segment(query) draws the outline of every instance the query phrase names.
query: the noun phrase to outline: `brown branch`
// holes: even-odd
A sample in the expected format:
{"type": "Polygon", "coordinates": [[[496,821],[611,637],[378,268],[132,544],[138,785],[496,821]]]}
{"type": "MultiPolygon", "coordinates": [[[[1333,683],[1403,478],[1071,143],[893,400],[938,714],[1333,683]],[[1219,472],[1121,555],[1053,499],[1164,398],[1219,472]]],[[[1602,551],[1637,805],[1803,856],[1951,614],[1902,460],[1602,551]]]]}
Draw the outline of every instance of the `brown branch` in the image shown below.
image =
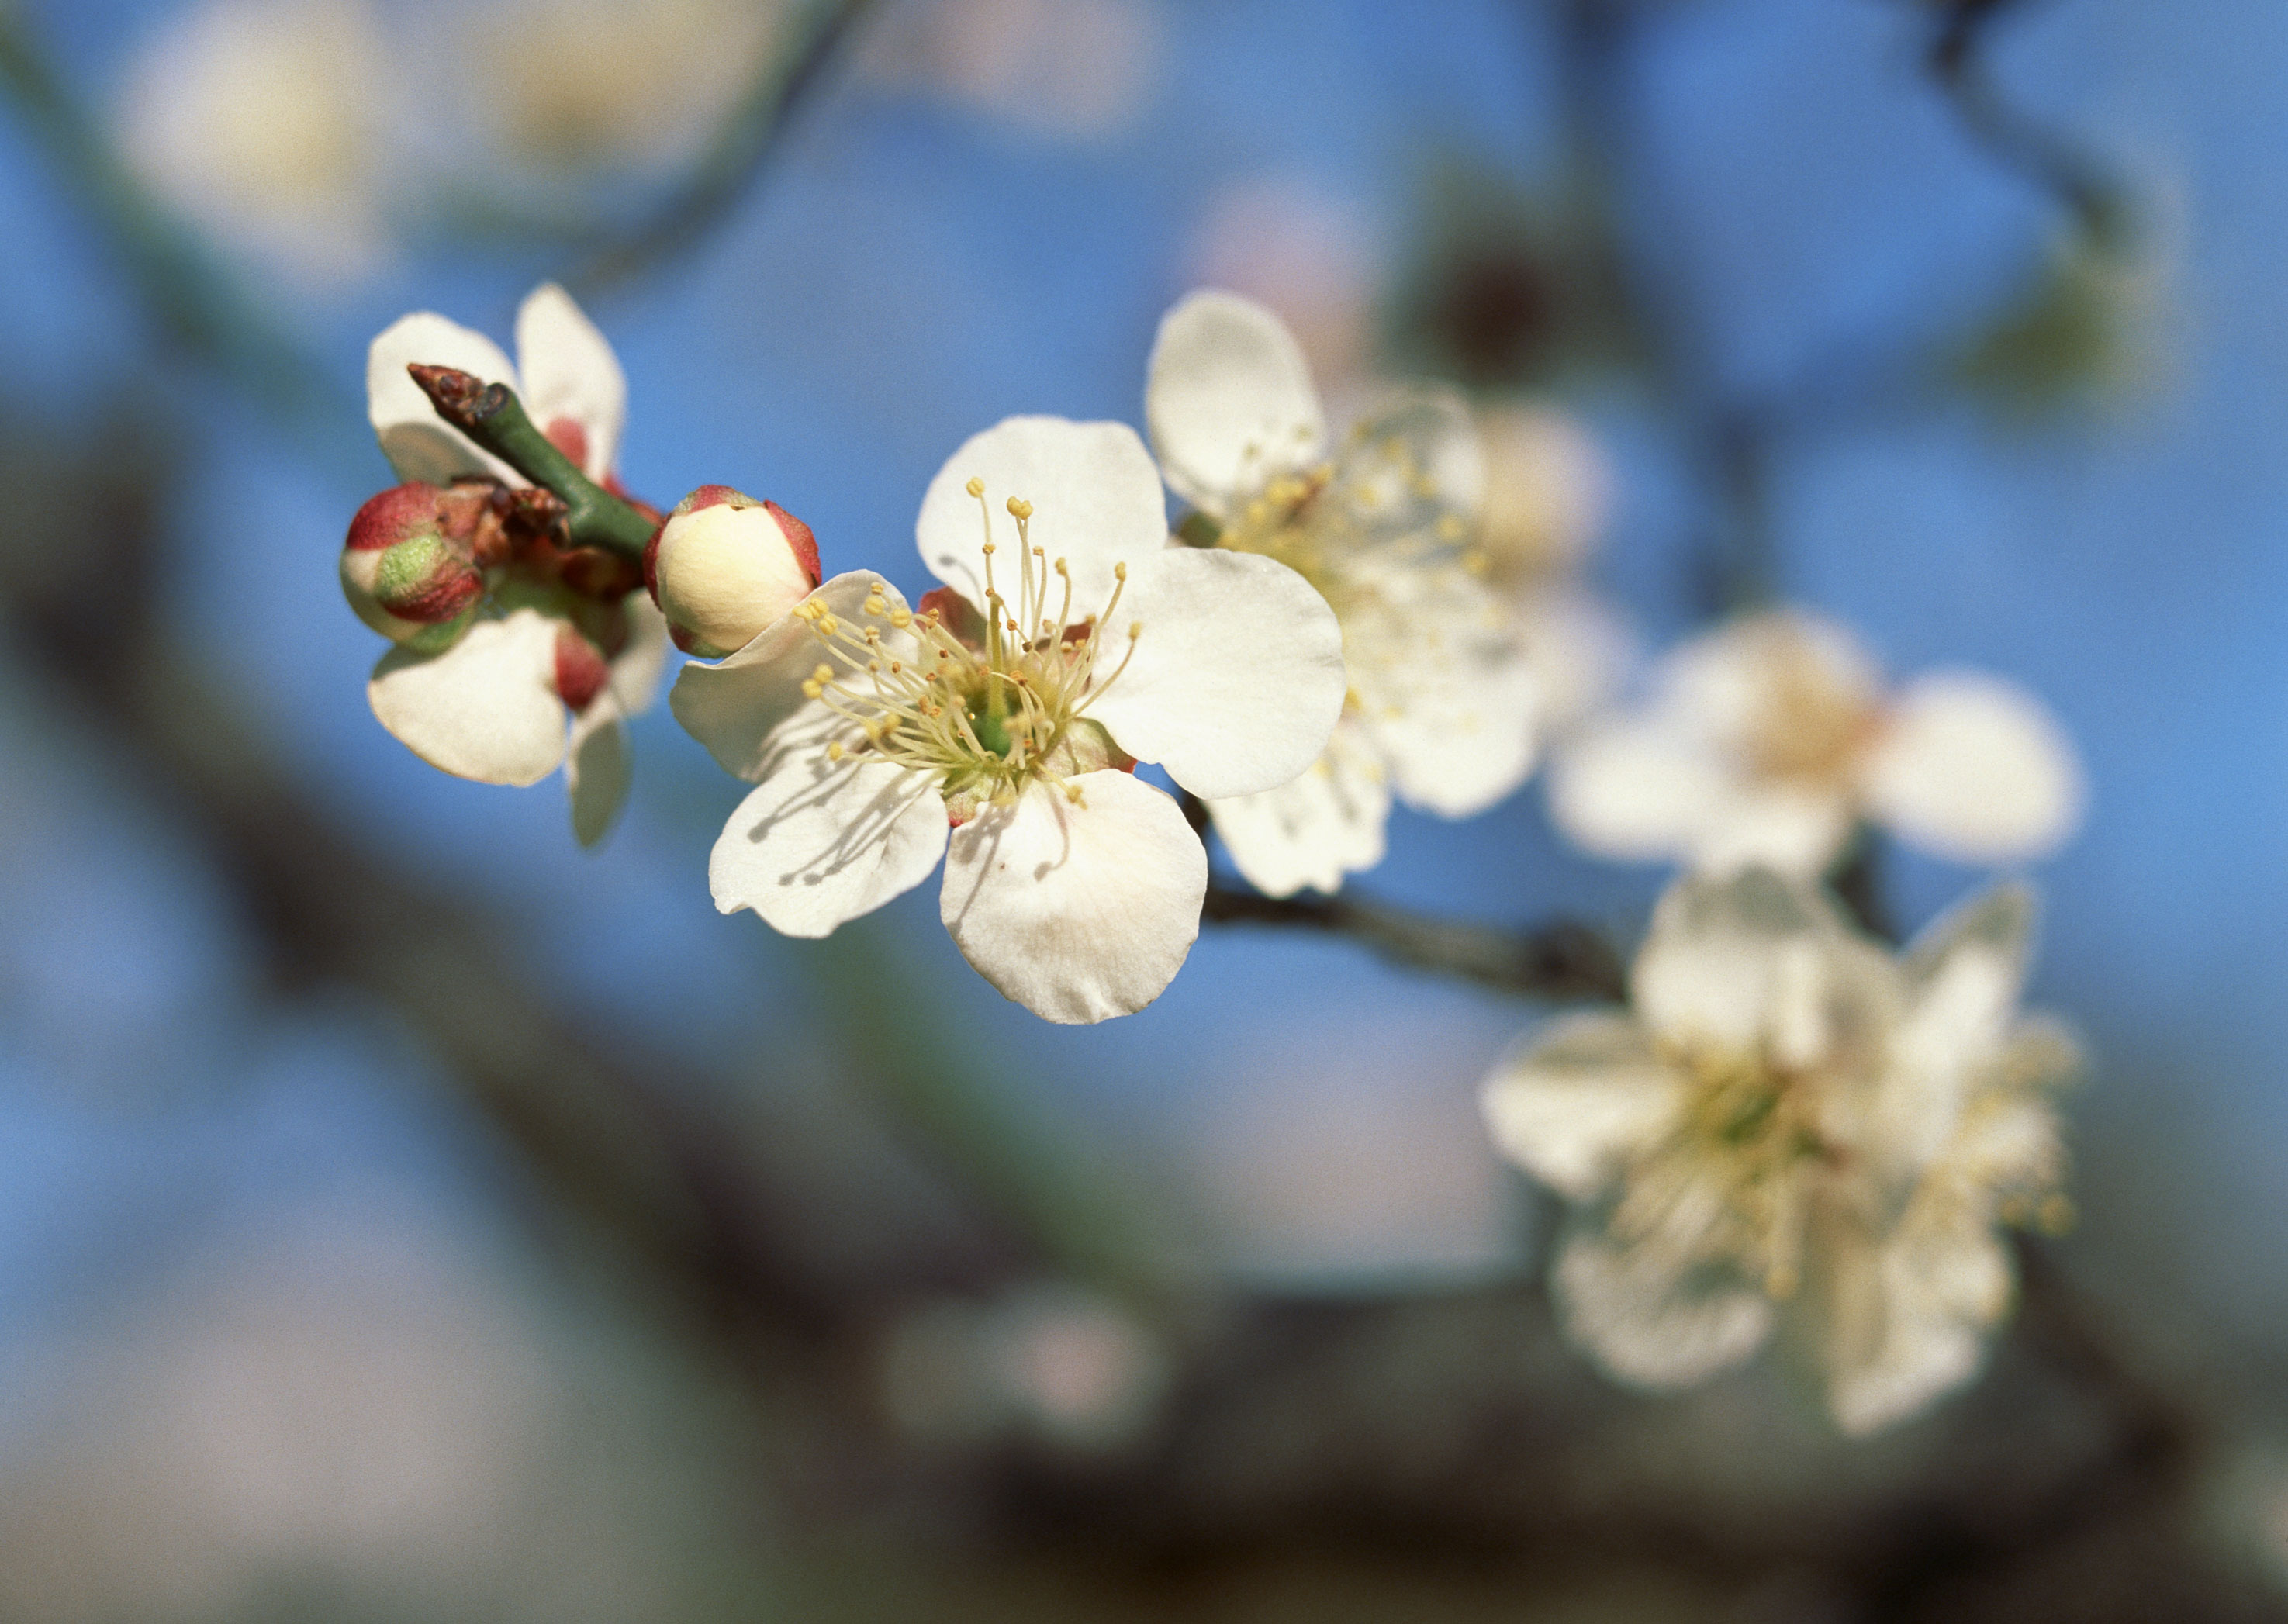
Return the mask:
{"type": "Polygon", "coordinates": [[[1203,911],[1204,922],[1293,927],[1350,938],[1392,963],[1459,978],[1505,993],[1538,999],[1619,1002],[1626,996],[1625,973],[1617,954],[1601,935],[1580,923],[1561,920],[1520,933],[1422,914],[1351,895],[1275,899],[1211,881],[1203,911]]]}

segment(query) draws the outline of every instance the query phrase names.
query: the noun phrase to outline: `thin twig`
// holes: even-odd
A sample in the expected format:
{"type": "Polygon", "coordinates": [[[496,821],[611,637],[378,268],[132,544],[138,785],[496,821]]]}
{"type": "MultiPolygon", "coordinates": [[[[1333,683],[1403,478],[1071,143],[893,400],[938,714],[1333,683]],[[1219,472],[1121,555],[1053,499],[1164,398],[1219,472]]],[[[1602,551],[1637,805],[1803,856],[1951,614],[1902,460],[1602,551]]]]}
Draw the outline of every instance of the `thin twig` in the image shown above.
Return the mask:
{"type": "Polygon", "coordinates": [[[1601,934],[1577,922],[1558,921],[1520,933],[1428,915],[1353,896],[1269,898],[1212,881],[1201,915],[1205,923],[1282,925],[1351,938],[1391,962],[1456,977],[1506,993],[1539,999],[1619,1002],[1625,996],[1625,976],[1617,953],[1601,934]]]}
{"type": "Polygon", "coordinates": [[[2130,226],[2127,190],[2108,165],[2063,136],[2018,110],[1997,90],[1982,50],[1991,27],[2017,0],[1953,0],[1944,7],[1925,60],[1928,73],[1954,108],[1966,133],[1993,158],[2058,201],[2093,247],[2109,250],[2123,248],[2130,226]]]}
{"type": "Polygon", "coordinates": [[[774,55],[681,190],[651,217],[616,241],[601,247],[563,281],[583,297],[591,297],[629,281],[688,248],[728,215],[766,168],[791,128],[797,113],[826,81],[830,67],[877,0],[818,0],[806,12],[801,33],[788,50],[774,55]]]}

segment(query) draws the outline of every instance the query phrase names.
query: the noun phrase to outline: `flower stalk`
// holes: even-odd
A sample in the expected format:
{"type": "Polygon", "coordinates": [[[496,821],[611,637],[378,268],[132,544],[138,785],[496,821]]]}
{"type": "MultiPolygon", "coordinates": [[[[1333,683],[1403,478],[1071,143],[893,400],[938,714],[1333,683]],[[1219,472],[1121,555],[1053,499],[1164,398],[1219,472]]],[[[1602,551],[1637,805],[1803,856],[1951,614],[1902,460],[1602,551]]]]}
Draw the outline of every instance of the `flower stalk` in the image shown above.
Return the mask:
{"type": "Polygon", "coordinates": [[[407,368],[442,419],[462,432],[481,448],[503,460],[532,482],[560,497],[566,506],[565,523],[574,546],[600,545],[639,561],[657,525],[632,506],[593,481],[530,420],[515,392],[502,383],[486,384],[471,374],[449,368],[415,363],[407,368]]]}

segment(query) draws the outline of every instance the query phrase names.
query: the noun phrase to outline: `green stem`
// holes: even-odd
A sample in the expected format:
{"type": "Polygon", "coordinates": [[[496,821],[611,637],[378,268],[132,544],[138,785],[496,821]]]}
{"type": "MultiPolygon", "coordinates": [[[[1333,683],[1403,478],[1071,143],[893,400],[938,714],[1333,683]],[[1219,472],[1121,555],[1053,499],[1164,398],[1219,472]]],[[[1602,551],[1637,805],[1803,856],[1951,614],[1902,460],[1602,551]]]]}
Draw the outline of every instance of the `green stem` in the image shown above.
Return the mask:
{"type": "Polygon", "coordinates": [[[515,392],[501,383],[486,384],[471,375],[450,368],[416,363],[408,369],[442,417],[480,447],[565,502],[567,525],[573,544],[601,546],[640,560],[657,526],[629,503],[594,483],[531,422],[515,392]]]}

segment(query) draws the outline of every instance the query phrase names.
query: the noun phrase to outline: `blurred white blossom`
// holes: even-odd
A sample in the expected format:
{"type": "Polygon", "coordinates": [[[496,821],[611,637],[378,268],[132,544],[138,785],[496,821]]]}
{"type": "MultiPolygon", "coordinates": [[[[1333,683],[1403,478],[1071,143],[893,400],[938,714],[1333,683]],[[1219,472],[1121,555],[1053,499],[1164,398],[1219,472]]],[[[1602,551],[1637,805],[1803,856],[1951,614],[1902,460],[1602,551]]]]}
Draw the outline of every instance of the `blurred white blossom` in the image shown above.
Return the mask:
{"type": "Polygon", "coordinates": [[[501,0],[449,12],[453,44],[441,57],[461,75],[460,106],[497,158],[532,180],[675,171],[696,161],[783,44],[792,8],[783,0],[501,0]]]}
{"type": "Polygon", "coordinates": [[[1087,1024],[1141,1008],[1165,988],[1196,939],[1206,878],[1204,851],[1173,799],[1130,774],[1137,759],[1158,762],[1177,783],[1202,796],[1243,795],[1290,780],[1319,755],[1343,701],[1340,634],[1325,604],[1295,572],[1266,558],[1167,547],[1164,501],[1149,453],[1126,425],[1022,416],[973,437],[941,468],[926,493],[916,530],[924,563],[944,583],[917,613],[870,571],[830,578],[783,621],[718,664],[687,665],[671,699],[677,717],[730,772],[757,783],[713,850],[710,884],[723,912],[750,907],[783,933],[819,938],[918,884],[945,858],[941,916],[965,957],[1002,993],[1052,1021],[1087,1024]]]}
{"type": "Polygon", "coordinates": [[[2015,1010],[2027,963],[2030,898],[2017,886],[1988,891],[1941,921],[1901,956],[1855,933],[1815,890],[1757,867],[1728,879],[1682,880],[1663,899],[1632,974],[1632,1010],[1564,1017],[1529,1039],[1487,1081],[1486,1118],[1498,1146],[1574,1207],[1552,1280],[1570,1336],[1617,1378],[1656,1389],[1689,1385],[1746,1358],[1777,1330],[1818,1383],[1838,1426],[1861,1435],[1898,1422],[1972,1375],[2012,1294],[2013,1269],[1998,1224],[2064,1222],[2063,1153],[2050,1093],[2076,1066],[2075,1045],[2052,1025],[2015,1010]]]}
{"type": "MultiPolygon", "coordinates": [[[[632,766],[624,719],[647,708],[655,693],[668,642],[663,621],[640,586],[602,602],[573,591],[551,574],[511,558],[492,565],[475,621],[441,652],[405,643],[382,656],[368,685],[374,715],[418,757],[444,771],[482,782],[527,786],[565,766],[575,833],[584,845],[599,842],[615,821],[629,791],[632,766]]],[[[369,414],[383,450],[401,479],[440,485],[472,476],[520,487],[528,481],[444,422],[407,370],[409,362],[449,367],[518,389],[529,418],[592,479],[610,486],[625,411],[626,383],[609,345],[562,289],[545,283],[526,298],[517,316],[518,365],[485,337],[428,312],[404,316],[372,341],[368,365],[369,414]]],[[[358,602],[349,559],[344,575],[358,602]]]]}
{"type": "Polygon", "coordinates": [[[128,161],[159,195],[205,230],[310,282],[353,280],[372,270],[389,252],[389,217],[401,144],[386,139],[393,57],[375,15],[361,0],[208,0],[171,18],[138,49],[129,71],[119,110],[121,144],[128,161]]]}
{"type": "Polygon", "coordinates": [[[1468,408],[1449,392],[1418,391],[1355,427],[1331,454],[1322,404],[1300,349],[1275,314],[1250,299],[1214,290],[1191,296],[1164,318],[1151,359],[1147,415],[1168,487],[1216,523],[1218,548],[1275,558],[1299,571],[1328,600],[1341,624],[1348,692],[1343,717],[1323,757],[1301,777],[1252,796],[1209,799],[1216,828],[1242,873],[1262,891],[1284,896],[1307,885],[1327,891],[1381,859],[1392,786],[1410,804],[1452,818],[1480,812],[1517,788],[1535,760],[1536,709],[1533,673],[1505,602],[1471,571],[1468,546],[1485,479],[1481,446],[1468,408]]]}
{"type": "Polygon", "coordinates": [[[1601,447],[1579,421],[1552,405],[1505,404],[1482,408],[1477,416],[1486,459],[1485,487],[1476,545],[1488,584],[1509,598],[1520,638],[1535,674],[1544,737],[1553,739],[1607,705],[1628,661],[1629,638],[1617,612],[1582,582],[1581,572],[1604,528],[1612,502],[1613,475],[1601,447]]]}
{"type": "Polygon", "coordinates": [[[1321,388],[1339,401],[1362,386],[1373,346],[1374,301],[1380,266],[1370,227],[1355,201],[1298,176],[1275,172],[1245,174],[1225,184],[1210,197],[1187,257],[1189,285],[1228,289],[1257,301],[1275,313],[1294,337],[1321,388]]]}
{"type": "Polygon", "coordinates": [[[1157,0],[927,0],[894,9],[869,31],[862,53],[861,67],[876,83],[893,88],[917,86],[1035,133],[1071,139],[1104,139],[1121,134],[1140,122],[1160,88],[1168,28],[1157,0]]]}
{"type": "Polygon", "coordinates": [[[1650,704],[1640,712],[1593,725],[1552,766],[1550,804],[1558,826],[1584,849],[1615,859],[1682,860],[1708,872],[1758,863],[1805,877],[1821,873],[1842,850],[1859,818],[1879,824],[1910,845],[1958,862],[1998,863],[2038,859],[2058,847],[2077,826],[2083,796],[2080,771],[2071,745],[2046,706],[2016,685],[1972,670],[1935,669],[1887,693],[1871,660],[1846,630],[1798,611],[1772,611],[1738,618],[1683,646],[1669,658],[1650,704]]]}

